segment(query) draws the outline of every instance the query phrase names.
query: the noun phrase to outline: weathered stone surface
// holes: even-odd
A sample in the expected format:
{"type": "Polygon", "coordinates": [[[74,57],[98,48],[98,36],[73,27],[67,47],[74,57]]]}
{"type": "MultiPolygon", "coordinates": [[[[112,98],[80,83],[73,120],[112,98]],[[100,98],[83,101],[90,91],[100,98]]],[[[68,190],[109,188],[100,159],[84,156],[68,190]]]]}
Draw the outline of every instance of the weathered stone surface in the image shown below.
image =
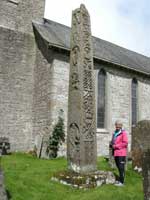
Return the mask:
{"type": "Polygon", "coordinates": [[[150,121],[148,120],[144,120],[139,122],[138,122],[136,126],[132,128],[132,158],[133,168],[142,168],[142,159],[143,153],[147,151],[150,147],[150,121]]]}
{"type": "MultiPolygon", "coordinates": [[[[50,82],[48,86],[49,90],[48,95],[48,105],[47,107],[50,112],[51,113],[47,116],[50,116],[49,121],[50,126],[49,127],[50,131],[48,132],[52,133],[54,125],[57,123],[60,109],[61,110],[62,108],[64,112],[64,115],[65,133],[67,136],[67,121],[68,101],[68,95],[69,75],[69,63],[63,60],[63,56],[62,59],[61,57],[62,61],[54,59],[51,65],[50,69],[49,82],[50,82]]],[[[66,156],[66,143],[64,143],[60,148],[59,153],[58,151],[58,156],[66,156]]]]}
{"type": "MultiPolygon", "coordinates": [[[[2,119],[0,123],[0,135],[9,137],[11,145],[12,151],[27,151],[32,149],[36,135],[40,133],[43,128],[49,124],[55,124],[58,114],[58,110],[63,108],[65,115],[65,125],[67,126],[68,92],[69,68],[69,56],[61,48],[69,40],[70,32],[69,28],[55,22],[45,23],[45,19],[41,24],[45,31],[47,37],[52,41],[56,38],[57,44],[61,41],[62,36],[64,39],[59,50],[53,49],[47,51],[48,44],[46,40],[41,40],[42,34],[39,34],[35,41],[32,30],[32,21],[43,17],[44,4],[44,0],[27,1],[19,0],[2,0],[0,8],[0,92],[1,96],[0,107],[0,118],[2,119]],[[55,35],[54,29],[58,32],[59,36],[55,35]],[[54,26],[49,29],[50,24],[54,26]],[[36,43],[38,47],[36,50],[36,43]],[[55,37],[53,38],[53,33],[55,37]]],[[[149,96],[150,98],[150,81],[148,76],[139,73],[135,74],[133,71],[117,67],[113,65],[104,63],[100,59],[94,60],[95,78],[95,85],[97,85],[97,74],[102,67],[106,72],[107,77],[106,84],[106,109],[105,130],[98,130],[97,128],[97,147],[98,155],[108,155],[108,144],[111,137],[111,133],[116,119],[121,119],[126,130],[131,134],[131,98],[130,100],[132,78],[136,77],[138,81],[138,116],[139,120],[146,119],[150,119],[150,109],[146,109],[150,106],[149,96]],[[106,131],[108,135],[103,132],[106,131]]],[[[102,57],[107,59],[118,58],[118,51],[115,46],[111,48],[112,44],[102,41],[97,38],[93,38],[96,56],[101,52],[102,57]],[[115,54],[111,53],[113,48],[116,52],[115,57],[109,57],[115,54]]],[[[66,144],[60,150],[59,155],[66,155],[66,144]]],[[[133,56],[135,60],[136,56],[133,52],[128,52],[128,56],[131,53],[130,58],[133,56]]],[[[120,50],[123,48],[118,47],[121,56],[120,50]]],[[[130,142],[129,143],[129,151],[130,149],[130,142]]],[[[130,140],[131,135],[128,136],[130,140]]]]}
{"type": "Polygon", "coordinates": [[[25,0],[3,0],[1,1],[0,12],[0,25],[4,26],[2,27],[7,27],[11,29],[17,29],[18,31],[25,32],[29,32],[33,34],[32,27],[32,20],[36,20],[43,17],[44,10],[45,0],[35,0],[33,1],[29,0],[23,1],[25,0]]]}
{"type": "MultiPolygon", "coordinates": [[[[38,80],[39,85],[35,81],[37,76],[36,75],[36,70],[40,64],[41,71],[40,69],[38,72],[39,73],[38,77],[42,78],[42,74],[44,70],[45,70],[45,74],[43,76],[48,73],[45,69],[46,67],[47,69],[46,60],[43,55],[41,56],[37,47],[33,31],[32,25],[32,21],[43,17],[45,0],[35,0],[34,2],[29,0],[24,1],[22,0],[2,0],[0,8],[0,80],[0,116],[1,120],[0,129],[0,136],[8,137],[11,144],[11,151],[29,151],[33,149],[35,136],[39,133],[39,129],[42,130],[44,125],[48,122],[45,120],[45,114],[47,119],[47,112],[43,108],[47,107],[47,102],[44,104],[43,98],[45,89],[44,88],[43,81],[38,80]],[[36,92],[37,96],[34,95],[34,91],[36,92]],[[36,87],[34,85],[35,82],[36,87]]],[[[43,79],[47,81],[45,77],[43,79]]],[[[41,44],[41,48],[43,47],[41,44]]]]}
{"type": "Polygon", "coordinates": [[[69,94],[68,107],[68,129],[67,148],[68,168],[76,172],[87,173],[96,170],[96,159],[97,155],[96,150],[96,135],[95,112],[95,92],[93,80],[93,60],[92,47],[90,25],[90,18],[88,13],[84,5],[81,5],[80,9],[76,9],[73,13],[72,18],[72,28],[71,43],[70,66],[69,94]]]}
{"type": "Polygon", "coordinates": [[[2,170],[0,168],[0,200],[7,200],[8,199],[7,196],[4,185],[4,178],[2,170]]]}
{"type": "Polygon", "coordinates": [[[12,30],[0,26],[0,79],[0,124],[0,137],[8,137],[11,145],[11,151],[27,151],[32,149],[32,128],[33,126],[32,119],[33,111],[32,113],[33,103],[33,87],[34,79],[33,77],[35,61],[36,57],[35,52],[36,49],[34,37],[28,34],[22,33],[12,30]]]}
{"type": "Polygon", "coordinates": [[[144,198],[146,200],[150,200],[150,121],[148,120],[145,120],[138,122],[136,126],[132,129],[132,153],[133,163],[133,167],[136,167],[136,164],[141,164],[137,167],[139,168],[139,166],[142,170],[143,178],[144,198]],[[137,153],[138,151],[139,153],[139,154],[137,153]]]}
{"type": "MultiPolygon", "coordinates": [[[[109,164],[111,168],[116,168],[116,166],[113,154],[113,150],[111,146],[109,144],[109,158],[108,158],[109,160],[109,164]]],[[[110,143],[111,143],[111,142],[110,141],[110,143]]]]}
{"type": "Polygon", "coordinates": [[[55,181],[59,181],[61,183],[65,185],[69,185],[74,187],[77,188],[82,189],[87,188],[85,189],[97,187],[102,185],[105,184],[114,184],[115,182],[115,177],[113,173],[108,171],[107,172],[103,171],[96,171],[87,175],[88,174],[81,174],[69,171],[63,171],[65,172],[60,172],[55,174],[51,179],[51,180],[55,181]]]}
{"type": "Polygon", "coordinates": [[[143,169],[142,171],[144,179],[143,183],[144,193],[144,200],[150,200],[150,148],[143,154],[143,158],[142,161],[143,159],[142,169],[143,169]]]}
{"type": "Polygon", "coordinates": [[[34,147],[36,155],[38,158],[47,158],[48,160],[49,156],[47,153],[47,150],[49,138],[49,136],[51,133],[50,129],[48,128],[50,127],[46,127],[42,130],[40,131],[42,132],[38,132],[40,133],[36,135],[35,140],[35,144],[34,144],[35,146],[34,147]]]}

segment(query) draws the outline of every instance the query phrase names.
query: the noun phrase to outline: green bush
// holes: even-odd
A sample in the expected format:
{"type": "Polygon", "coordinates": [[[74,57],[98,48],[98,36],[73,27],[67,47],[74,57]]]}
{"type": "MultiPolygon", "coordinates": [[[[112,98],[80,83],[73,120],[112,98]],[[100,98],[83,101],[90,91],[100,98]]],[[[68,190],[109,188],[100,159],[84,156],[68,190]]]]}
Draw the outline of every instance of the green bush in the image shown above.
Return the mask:
{"type": "Polygon", "coordinates": [[[51,158],[55,158],[57,157],[58,149],[59,151],[59,146],[63,144],[61,143],[65,141],[64,123],[64,119],[63,118],[59,116],[58,119],[58,121],[54,127],[52,134],[49,138],[48,142],[47,151],[46,151],[49,157],[51,158]]]}

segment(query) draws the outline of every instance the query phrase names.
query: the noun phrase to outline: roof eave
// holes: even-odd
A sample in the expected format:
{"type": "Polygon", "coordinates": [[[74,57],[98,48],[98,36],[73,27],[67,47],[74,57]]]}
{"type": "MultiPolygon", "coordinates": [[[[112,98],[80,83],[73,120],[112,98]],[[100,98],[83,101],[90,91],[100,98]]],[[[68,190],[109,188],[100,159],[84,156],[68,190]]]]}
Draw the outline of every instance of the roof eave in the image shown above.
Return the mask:
{"type": "MultiPolygon", "coordinates": [[[[133,71],[139,73],[149,76],[150,76],[150,73],[145,72],[140,70],[136,70],[135,68],[126,66],[127,65],[123,65],[111,60],[106,59],[94,56],[93,55],[94,60],[96,60],[104,62],[108,64],[112,64],[118,67],[119,67],[133,71]]],[[[67,48],[62,45],[63,46],[54,44],[53,43],[49,43],[48,46],[50,48],[62,49],[62,50],[67,52],[68,53],[70,52],[70,48],[67,48]]]]}

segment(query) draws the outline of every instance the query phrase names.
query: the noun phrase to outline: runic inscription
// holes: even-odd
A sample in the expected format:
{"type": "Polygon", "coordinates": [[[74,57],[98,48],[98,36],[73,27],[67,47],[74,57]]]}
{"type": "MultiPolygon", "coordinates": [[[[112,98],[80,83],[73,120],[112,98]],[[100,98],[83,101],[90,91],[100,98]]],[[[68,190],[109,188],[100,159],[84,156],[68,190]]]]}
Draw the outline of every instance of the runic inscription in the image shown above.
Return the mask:
{"type": "Polygon", "coordinates": [[[73,11],[72,18],[71,42],[70,63],[69,88],[68,111],[68,124],[67,147],[67,151],[68,165],[69,169],[77,172],[86,173],[96,170],[96,156],[97,158],[96,149],[96,136],[95,113],[95,93],[93,78],[93,61],[92,42],[90,26],[90,18],[87,10],[84,5],[81,5],[80,8],[73,11]]]}

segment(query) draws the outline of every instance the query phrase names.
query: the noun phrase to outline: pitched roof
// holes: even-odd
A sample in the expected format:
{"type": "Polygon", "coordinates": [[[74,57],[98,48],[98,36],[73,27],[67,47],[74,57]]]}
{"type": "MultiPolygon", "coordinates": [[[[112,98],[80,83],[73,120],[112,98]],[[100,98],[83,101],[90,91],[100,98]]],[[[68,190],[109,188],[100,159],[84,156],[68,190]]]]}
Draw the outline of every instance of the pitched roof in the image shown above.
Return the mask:
{"type": "MultiPolygon", "coordinates": [[[[149,75],[150,75],[150,58],[140,54],[121,47],[114,44],[98,38],[94,37],[92,37],[93,41],[93,48],[94,58],[104,61],[108,63],[112,63],[116,65],[136,71],[149,75]]],[[[33,22],[33,25],[42,37],[44,39],[48,42],[50,46],[52,46],[69,51],[70,51],[70,28],[66,26],[50,20],[45,19],[41,22],[33,22]]]]}

